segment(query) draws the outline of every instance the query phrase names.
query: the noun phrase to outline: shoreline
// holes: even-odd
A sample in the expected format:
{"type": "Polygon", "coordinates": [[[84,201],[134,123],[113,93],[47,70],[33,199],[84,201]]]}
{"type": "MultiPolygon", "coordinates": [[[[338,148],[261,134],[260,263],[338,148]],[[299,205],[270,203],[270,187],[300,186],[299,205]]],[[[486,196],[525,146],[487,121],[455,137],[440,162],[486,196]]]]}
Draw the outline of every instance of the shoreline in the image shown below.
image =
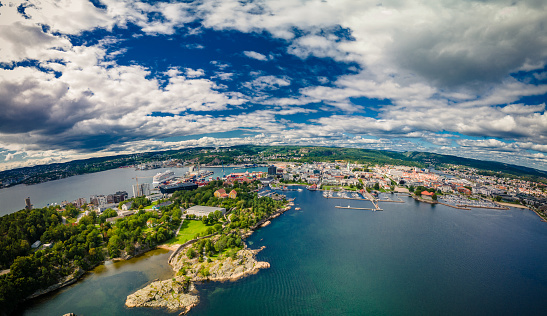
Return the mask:
{"type": "MultiPolygon", "coordinates": [[[[182,263],[180,253],[200,239],[214,237],[215,233],[188,241],[181,245],[161,247],[170,249],[177,248],[169,258],[167,262],[176,273],[184,268],[185,263],[191,263],[190,272],[195,274],[177,276],[168,280],[155,281],[127,296],[125,306],[129,308],[136,307],[155,307],[167,308],[170,312],[180,311],[180,315],[185,314],[200,302],[199,293],[195,287],[195,283],[210,282],[233,282],[257,273],[262,269],[270,268],[270,263],[256,260],[256,255],[266,247],[264,246],[258,249],[251,249],[244,243],[243,249],[239,250],[234,257],[228,257],[210,262],[199,262],[197,258],[186,260],[183,254],[182,263]],[[211,268],[210,275],[200,276],[198,271],[206,266],[207,272],[211,268]]],[[[272,219],[276,218],[292,208],[291,204],[279,209],[259,222],[241,235],[241,239],[245,240],[257,230],[270,224],[272,219]]]]}
{"type": "Polygon", "coordinates": [[[505,206],[513,207],[523,209],[529,209],[528,207],[520,204],[516,204],[501,202],[495,202],[498,204],[505,206]]]}
{"type": "Polygon", "coordinates": [[[156,250],[158,248],[172,250],[167,247],[161,247],[165,245],[159,245],[148,249],[139,251],[132,255],[122,257],[112,258],[107,260],[103,260],[92,266],[87,270],[83,270],[79,268],[72,274],[64,278],[60,281],[47,287],[47,288],[38,290],[27,297],[20,303],[30,300],[49,294],[78,282],[80,279],[97,267],[104,264],[109,260],[114,262],[125,261],[129,260],[133,258],[141,256],[150,251],[156,250]]]}

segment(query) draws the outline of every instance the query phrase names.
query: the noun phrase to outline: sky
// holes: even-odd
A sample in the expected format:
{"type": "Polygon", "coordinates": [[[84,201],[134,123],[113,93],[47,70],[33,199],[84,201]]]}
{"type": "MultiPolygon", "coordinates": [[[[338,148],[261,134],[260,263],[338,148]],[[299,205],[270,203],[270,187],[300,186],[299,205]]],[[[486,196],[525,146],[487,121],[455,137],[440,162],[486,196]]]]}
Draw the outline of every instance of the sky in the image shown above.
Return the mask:
{"type": "Polygon", "coordinates": [[[220,147],[243,144],[337,146],[402,151],[423,151],[511,163],[547,171],[547,117],[545,110],[547,95],[547,2],[543,0],[390,0],[272,0],[143,1],[121,0],[0,0],[0,170],[109,155],[206,146],[220,147]]]}

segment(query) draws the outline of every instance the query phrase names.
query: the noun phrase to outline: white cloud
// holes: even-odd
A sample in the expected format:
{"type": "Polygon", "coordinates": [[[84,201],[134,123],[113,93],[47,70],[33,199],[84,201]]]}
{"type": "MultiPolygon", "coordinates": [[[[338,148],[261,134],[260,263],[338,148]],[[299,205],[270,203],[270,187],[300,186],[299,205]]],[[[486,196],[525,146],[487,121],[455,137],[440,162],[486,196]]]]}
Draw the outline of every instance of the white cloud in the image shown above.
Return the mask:
{"type": "Polygon", "coordinates": [[[253,51],[244,51],[243,53],[246,57],[262,61],[267,61],[268,59],[268,57],[260,53],[253,51]]]}
{"type": "MultiPolygon", "coordinates": [[[[469,154],[487,156],[487,151],[522,154],[524,158],[540,163],[544,156],[533,156],[529,151],[545,152],[547,144],[547,120],[544,103],[521,104],[520,98],[546,95],[547,85],[532,83],[544,79],[547,60],[547,34],[543,32],[547,11],[542,1],[471,1],[465,2],[421,0],[376,2],[372,1],[253,1],[221,0],[186,2],[157,2],[153,4],[124,0],[102,0],[107,9],[101,9],[84,0],[36,1],[15,1],[0,8],[0,61],[15,68],[0,70],[0,134],[3,146],[35,162],[81,157],[77,149],[94,148],[98,153],[165,148],[172,145],[148,141],[143,138],[199,134],[202,130],[221,132],[242,128],[264,133],[269,143],[330,144],[384,148],[414,148],[411,142],[389,142],[387,137],[420,138],[449,153],[451,144],[456,143],[469,154]],[[115,61],[125,50],[109,51],[120,39],[108,37],[96,45],[73,45],[69,36],[98,28],[110,30],[115,26],[122,28],[135,25],[148,35],[170,35],[184,28],[189,36],[201,35],[205,28],[271,35],[286,44],[286,52],[302,59],[313,57],[352,65],[351,73],[334,78],[318,77],[321,86],[307,86],[290,97],[276,98],[275,91],[293,88],[298,80],[256,69],[250,81],[237,84],[248,96],[215,83],[214,79],[228,81],[238,77],[239,70],[224,61],[210,61],[218,70],[208,78],[205,70],[175,66],[164,73],[169,78],[164,83],[153,77],[151,69],[136,65],[122,66],[115,61]],[[278,120],[279,116],[312,112],[330,111],[304,123],[278,120]],[[265,109],[216,119],[213,112],[221,110],[244,110],[250,101],[265,109]],[[478,141],[438,136],[444,131],[488,138],[478,141]],[[363,98],[385,100],[384,105],[372,108],[353,100],[363,98]],[[536,70],[528,79],[513,78],[511,73],[536,70]],[[39,69],[14,64],[26,60],[34,61],[39,69]],[[372,136],[376,138],[343,138],[344,133],[372,136]],[[27,19],[15,10],[21,3],[26,6],[27,19]],[[154,111],[175,116],[148,116],[154,111]],[[320,104],[312,110],[303,108],[311,104],[320,104]],[[366,110],[369,117],[361,116],[366,110]]],[[[179,145],[255,142],[246,138],[227,141],[204,138],[179,145]]],[[[244,50],[245,57],[262,61],[273,60],[275,56],[244,50]]],[[[181,45],[188,49],[206,49],[200,42],[181,45]]],[[[10,158],[9,163],[22,163],[10,158]]]]}
{"type": "Polygon", "coordinates": [[[260,76],[254,79],[250,82],[243,83],[243,86],[251,90],[257,91],[272,90],[277,90],[283,87],[290,86],[290,80],[287,78],[277,77],[269,75],[267,76],[260,76]]]}
{"type": "Polygon", "coordinates": [[[186,76],[189,78],[194,78],[201,77],[205,75],[205,73],[203,69],[195,69],[187,68],[185,69],[186,73],[186,76]]]}

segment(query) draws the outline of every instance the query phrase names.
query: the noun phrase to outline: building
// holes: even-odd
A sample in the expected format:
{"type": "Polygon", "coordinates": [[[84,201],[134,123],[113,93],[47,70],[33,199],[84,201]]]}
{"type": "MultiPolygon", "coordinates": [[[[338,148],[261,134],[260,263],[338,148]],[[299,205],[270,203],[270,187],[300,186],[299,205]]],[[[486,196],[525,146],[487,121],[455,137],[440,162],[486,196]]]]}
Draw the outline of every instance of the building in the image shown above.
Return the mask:
{"type": "Polygon", "coordinates": [[[264,178],[260,179],[260,182],[264,185],[268,185],[274,181],[274,179],[269,177],[268,178],[264,178]]]}
{"type": "Polygon", "coordinates": [[[189,215],[194,215],[199,217],[206,216],[216,211],[220,211],[223,215],[226,214],[226,209],[221,207],[213,207],[196,205],[191,207],[186,210],[188,216],[189,215]]]}
{"type": "Polygon", "coordinates": [[[160,203],[152,207],[153,210],[158,210],[162,207],[169,206],[174,202],[169,201],[165,201],[167,202],[160,203]]]}
{"type": "Polygon", "coordinates": [[[104,195],[92,195],[90,198],[90,204],[97,206],[103,206],[107,204],[108,204],[107,197],[104,195]]]}
{"type": "Polygon", "coordinates": [[[276,166],[272,165],[268,167],[268,176],[274,176],[274,178],[277,174],[277,170],[276,166]]]}
{"type": "Polygon", "coordinates": [[[31,210],[33,207],[30,200],[30,197],[27,197],[25,200],[25,207],[27,210],[31,210]]]}
{"type": "Polygon", "coordinates": [[[119,191],[114,194],[109,194],[107,197],[107,203],[118,203],[123,201],[127,199],[128,197],[128,193],[125,191],[119,191]]]}
{"type": "Polygon", "coordinates": [[[217,190],[214,192],[214,196],[217,198],[224,198],[228,196],[228,195],[225,190],[226,189],[220,188],[222,189],[217,190]]]}
{"type": "Polygon", "coordinates": [[[191,190],[196,189],[198,188],[198,184],[191,182],[181,182],[183,183],[179,183],[164,185],[160,185],[159,188],[161,193],[164,194],[174,193],[174,192],[182,190],[191,190]]]}
{"type": "Polygon", "coordinates": [[[132,201],[128,201],[130,202],[127,202],[123,204],[122,203],[121,209],[122,211],[126,211],[130,210],[133,202],[132,201]]]}
{"type": "Polygon", "coordinates": [[[150,195],[150,184],[148,183],[144,183],[140,184],[136,184],[132,186],[133,190],[133,196],[136,197],[145,196],[150,195]]]}
{"type": "Polygon", "coordinates": [[[426,198],[431,199],[435,193],[433,192],[426,191],[422,191],[421,194],[422,198],[426,198]]]}
{"type": "Polygon", "coordinates": [[[229,193],[228,197],[232,199],[236,199],[237,195],[237,192],[234,190],[233,190],[229,193]]]}
{"type": "Polygon", "coordinates": [[[85,198],[79,198],[77,199],[72,203],[79,208],[83,207],[87,202],[85,198]]]}

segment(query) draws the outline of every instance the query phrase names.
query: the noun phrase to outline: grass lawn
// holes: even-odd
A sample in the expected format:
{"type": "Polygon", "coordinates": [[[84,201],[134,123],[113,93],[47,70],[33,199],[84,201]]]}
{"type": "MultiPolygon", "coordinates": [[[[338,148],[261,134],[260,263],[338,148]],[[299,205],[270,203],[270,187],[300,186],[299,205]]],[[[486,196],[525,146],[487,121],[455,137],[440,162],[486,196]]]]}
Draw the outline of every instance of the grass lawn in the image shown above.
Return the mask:
{"type": "Polygon", "coordinates": [[[213,226],[207,226],[200,221],[195,220],[191,220],[185,219],[181,227],[179,234],[175,237],[167,241],[166,244],[172,245],[173,244],[182,244],[187,241],[192,240],[196,234],[205,232],[208,228],[213,226]]]}
{"type": "Polygon", "coordinates": [[[158,204],[159,200],[157,201],[152,202],[152,204],[144,208],[145,210],[152,209],[152,207],[158,204]]]}

